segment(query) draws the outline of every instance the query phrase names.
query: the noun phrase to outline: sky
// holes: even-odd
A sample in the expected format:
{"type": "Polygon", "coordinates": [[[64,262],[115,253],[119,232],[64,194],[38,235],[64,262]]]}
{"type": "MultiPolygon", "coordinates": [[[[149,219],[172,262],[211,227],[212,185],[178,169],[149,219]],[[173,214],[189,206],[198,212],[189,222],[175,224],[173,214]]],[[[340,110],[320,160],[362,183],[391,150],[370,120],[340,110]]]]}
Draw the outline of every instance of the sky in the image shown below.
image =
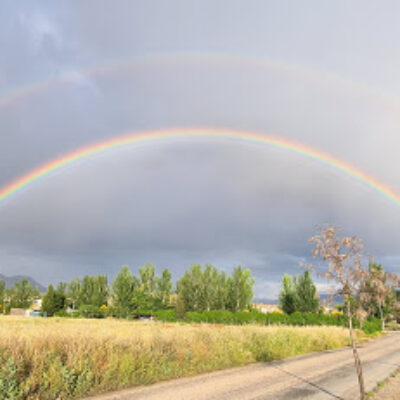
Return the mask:
{"type": "MultiPolygon", "coordinates": [[[[345,161],[400,193],[398,149],[400,142],[400,94],[399,3],[395,1],[221,1],[137,1],[69,0],[31,2],[6,0],[0,6],[0,187],[39,166],[69,152],[94,143],[145,130],[193,127],[208,127],[252,131],[302,143],[345,161]]],[[[0,203],[0,272],[6,275],[27,274],[45,285],[87,274],[105,273],[112,279],[124,263],[135,273],[143,263],[153,262],[159,270],[168,266],[176,280],[193,263],[211,263],[229,273],[237,264],[251,269],[256,280],[255,291],[256,298],[276,298],[283,273],[301,274],[300,262],[310,262],[311,248],[307,240],[315,233],[317,224],[330,223],[340,226],[344,234],[362,236],[368,253],[389,270],[400,272],[400,207],[372,189],[340,171],[299,154],[266,146],[219,140],[181,138],[140,145],[134,144],[83,159],[47,176],[0,203]]]]}

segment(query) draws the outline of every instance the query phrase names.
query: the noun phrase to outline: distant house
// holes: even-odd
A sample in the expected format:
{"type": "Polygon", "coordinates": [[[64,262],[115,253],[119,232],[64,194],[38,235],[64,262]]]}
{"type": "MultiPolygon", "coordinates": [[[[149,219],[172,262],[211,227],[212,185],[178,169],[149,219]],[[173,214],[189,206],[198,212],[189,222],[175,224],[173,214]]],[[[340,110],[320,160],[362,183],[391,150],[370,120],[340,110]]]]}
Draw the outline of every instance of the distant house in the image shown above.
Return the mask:
{"type": "Polygon", "coordinates": [[[12,316],[29,317],[30,313],[30,311],[29,309],[11,308],[10,311],[10,315],[12,316]]]}
{"type": "Polygon", "coordinates": [[[11,308],[10,313],[11,316],[30,317],[36,317],[41,316],[42,299],[37,299],[36,301],[35,299],[29,309],[11,308]]]}
{"type": "Polygon", "coordinates": [[[42,299],[36,299],[31,306],[29,316],[32,317],[40,317],[42,314],[42,299]]]}
{"type": "Polygon", "coordinates": [[[262,313],[266,314],[274,312],[281,312],[281,310],[279,306],[275,304],[253,304],[253,307],[262,313]]]}
{"type": "Polygon", "coordinates": [[[33,301],[33,303],[30,308],[32,312],[39,313],[41,313],[42,307],[42,299],[37,299],[33,301]]]}

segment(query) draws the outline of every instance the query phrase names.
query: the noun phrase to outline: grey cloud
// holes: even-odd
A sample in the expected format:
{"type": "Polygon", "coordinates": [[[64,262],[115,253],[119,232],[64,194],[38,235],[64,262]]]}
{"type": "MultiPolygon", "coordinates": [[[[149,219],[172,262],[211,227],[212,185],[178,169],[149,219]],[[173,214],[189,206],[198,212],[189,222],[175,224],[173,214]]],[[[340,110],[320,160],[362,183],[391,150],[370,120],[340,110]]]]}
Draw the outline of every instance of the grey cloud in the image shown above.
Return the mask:
{"type": "MultiPolygon", "coordinates": [[[[286,7],[263,2],[233,2],[227,11],[226,2],[194,3],[120,2],[111,9],[108,2],[84,2],[7,3],[0,15],[0,93],[12,92],[12,88],[52,78],[63,77],[46,88],[0,108],[0,185],[68,151],[128,132],[179,126],[210,126],[259,131],[316,147],[351,164],[400,191],[398,153],[399,103],[329,75],[313,74],[295,64],[342,74],[347,72],[350,79],[388,90],[387,82],[398,78],[387,65],[397,63],[397,55],[390,51],[396,43],[385,43],[378,52],[375,43],[383,43],[389,29],[397,37],[388,14],[388,23],[371,44],[382,61],[372,73],[370,48],[360,44],[360,33],[369,34],[369,24],[362,22],[353,29],[346,16],[342,32],[336,34],[341,14],[358,15],[359,10],[346,5],[317,5],[321,20],[313,20],[311,10],[304,9],[299,19],[286,7]],[[107,73],[92,72],[103,65],[147,53],[234,53],[278,60],[294,66],[279,69],[279,63],[264,64],[214,57],[172,56],[144,61],[107,73]]],[[[113,276],[124,262],[135,268],[148,261],[172,270],[176,279],[192,262],[213,263],[228,271],[238,263],[251,268],[257,279],[257,296],[268,298],[267,290],[275,295],[283,272],[299,273],[298,263],[311,255],[307,241],[318,223],[331,222],[342,226],[345,232],[362,236],[369,251],[395,271],[398,266],[399,208],[372,189],[336,169],[292,152],[265,146],[222,141],[192,139],[127,146],[80,161],[45,178],[0,204],[0,273],[28,273],[43,283],[99,271],[113,276]]],[[[383,24],[384,17],[380,12],[375,24],[383,24]]],[[[369,14],[372,8],[366,6],[362,13],[369,14]]]]}

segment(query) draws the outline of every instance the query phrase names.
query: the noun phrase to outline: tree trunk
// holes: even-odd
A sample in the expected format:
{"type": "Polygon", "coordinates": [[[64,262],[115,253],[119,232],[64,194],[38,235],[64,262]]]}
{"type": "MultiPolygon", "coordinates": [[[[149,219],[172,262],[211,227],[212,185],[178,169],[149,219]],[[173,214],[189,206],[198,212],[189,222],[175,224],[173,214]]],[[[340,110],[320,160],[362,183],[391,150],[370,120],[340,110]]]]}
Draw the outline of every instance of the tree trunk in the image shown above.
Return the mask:
{"type": "Polygon", "coordinates": [[[358,379],[360,392],[360,400],[365,400],[367,399],[365,391],[365,388],[363,375],[361,363],[358,353],[355,341],[354,339],[352,321],[352,314],[350,309],[350,305],[348,302],[348,310],[347,310],[349,321],[349,331],[350,337],[353,353],[358,379]]]}
{"type": "Polygon", "coordinates": [[[382,330],[386,329],[385,328],[385,323],[383,314],[383,310],[381,306],[379,306],[380,315],[382,324],[382,330]]]}

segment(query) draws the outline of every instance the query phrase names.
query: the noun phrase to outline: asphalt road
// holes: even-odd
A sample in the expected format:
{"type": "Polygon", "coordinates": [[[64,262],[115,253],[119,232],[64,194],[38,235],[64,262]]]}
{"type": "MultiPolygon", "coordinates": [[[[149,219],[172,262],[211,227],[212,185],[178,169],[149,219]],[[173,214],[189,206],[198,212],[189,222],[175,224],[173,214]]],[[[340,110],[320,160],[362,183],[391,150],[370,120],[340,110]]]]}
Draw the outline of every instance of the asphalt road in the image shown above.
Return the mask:
{"type": "MultiPolygon", "coordinates": [[[[270,363],[259,363],[244,367],[204,374],[189,378],[184,378],[143,387],[136,388],[91,398],[97,400],[276,400],[286,400],[309,399],[314,400],[331,399],[354,400],[359,398],[357,377],[355,371],[351,348],[321,352],[270,363]]],[[[372,390],[378,382],[385,379],[400,366],[400,332],[392,333],[359,346],[360,357],[362,361],[367,392],[372,390]]]]}

